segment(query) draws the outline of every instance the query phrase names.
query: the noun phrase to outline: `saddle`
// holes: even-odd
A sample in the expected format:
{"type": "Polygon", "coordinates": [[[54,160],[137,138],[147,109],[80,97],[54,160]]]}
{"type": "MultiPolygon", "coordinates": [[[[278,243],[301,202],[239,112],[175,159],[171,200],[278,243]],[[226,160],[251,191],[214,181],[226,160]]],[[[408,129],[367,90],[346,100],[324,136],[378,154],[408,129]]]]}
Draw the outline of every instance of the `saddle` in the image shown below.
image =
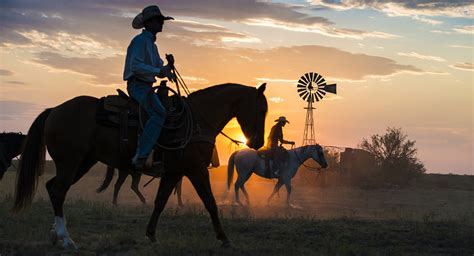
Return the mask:
{"type": "MultiPolygon", "coordinates": [[[[96,114],[96,121],[102,125],[119,129],[119,142],[121,155],[130,155],[131,152],[127,152],[130,133],[130,129],[137,130],[137,137],[141,134],[143,127],[148,119],[148,115],[145,110],[140,107],[139,103],[130,97],[120,89],[117,89],[117,95],[108,95],[99,99],[96,114]]],[[[159,145],[165,145],[170,148],[177,145],[182,142],[186,135],[186,125],[175,125],[181,122],[185,111],[181,111],[182,115],[167,117],[158,141],[159,145]]],[[[157,94],[168,113],[176,112],[176,108],[179,108],[178,104],[188,104],[183,96],[184,101],[177,95],[168,96],[168,91],[166,88],[166,83],[161,82],[157,94]]]]}
{"type": "Polygon", "coordinates": [[[274,152],[269,148],[265,148],[257,150],[257,154],[261,159],[265,160],[265,176],[269,177],[273,177],[276,175],[272,174],[277,170],[273,170],[276,166],[275,160],[276,161],[282,158],[280,165],[284,165],[285,164],[288,157],[286,156],[288,155],[287,151],[282,148],[284,155],[280,153],[277,154],[274,152]]]}

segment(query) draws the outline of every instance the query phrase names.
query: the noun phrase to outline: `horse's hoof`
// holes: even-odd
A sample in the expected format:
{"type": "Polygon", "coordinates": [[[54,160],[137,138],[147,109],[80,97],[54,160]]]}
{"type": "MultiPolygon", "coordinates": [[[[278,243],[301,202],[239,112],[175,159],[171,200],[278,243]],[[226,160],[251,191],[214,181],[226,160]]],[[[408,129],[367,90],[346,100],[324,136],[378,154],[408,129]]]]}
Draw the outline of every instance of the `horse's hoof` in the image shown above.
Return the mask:
{"type": "Polygon", "coordinates": [[[50,230],[49,233],[49,238],[52,244],[52,245],[56,245],[58,241],[58,236],[56,231],[54,228],[50,230]]]}
{"type": "Polygon", "coordinates": [[[288,207],[292,209],[302,210],[303,208],[301,206],[292,204],[287,204],[288,207]]]}
{"type": "Polygon", "coordinates": [[[232,243],[228,240],[224,240],[226,241],[223,241],[221,247],[227,249],[233,248],[233,247],[232,243]]]}
{"type": "Polygon", "coordinates": [[[155,235],[153,234],[149,234],[147,233],[146,235],[148,239],[151,243],[157,243],[157,240],[155,235]]]}

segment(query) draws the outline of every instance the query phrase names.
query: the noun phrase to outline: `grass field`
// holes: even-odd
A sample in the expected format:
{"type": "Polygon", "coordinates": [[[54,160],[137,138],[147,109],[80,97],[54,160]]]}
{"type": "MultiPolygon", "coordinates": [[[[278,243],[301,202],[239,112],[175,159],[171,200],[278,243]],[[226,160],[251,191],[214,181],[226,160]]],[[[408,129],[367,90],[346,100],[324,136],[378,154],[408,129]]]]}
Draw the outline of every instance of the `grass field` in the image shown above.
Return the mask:
{"type": "MultiPolygon", "coordinates": [[[[152,209],[150,205],[142,206],[129,188],[129,179],[124,185],[119,198],[120,207],[111,206],[111,187],[105,194],[96,194],[95,189],[102,179],[105,168],[98,165],[70,190],[65,207],[69,232],[80,248],[79,255],[400,255],[404,254],[427,255],[474,255],[474,191],[462,189],[363,190],[343,187],[322,189],[294,184],[293,202],[298,208],[287,208],[284,203],[286,192],[282,189],[281,196],[267,206],[266,199],[273,187],[273,183],[254,178],[249,183],[247,188],[251,197],[251,205],[243,207],[231,205],[232,193],[226,193],[223,177],[225,170],[221,168],[211,171],[213,188],[226,232],[235,247],[231,249],[222,249],[216,239],[207,213],[198,199],[189,182],[185,179],[183,197],[186,205],[183,209],[176,206],[176,199],[172,197],[158,225],[157,236],[160,242],[152,246],[144,237],[145,228],[152,209]]],[[[49,171],[41,179],[35,202],[23,215],[13,216],[8,211],[12,203],[14,172],[7,172],[0,185],[0,255],[62,255],[66,253],[60,247],[50,245],[47,235],[53,221],[53,213],[43,184],[53,174],[49,171]]],[[[155,182],[142,190],[148,201],[152,202],[159,182],[155,182]]]]}

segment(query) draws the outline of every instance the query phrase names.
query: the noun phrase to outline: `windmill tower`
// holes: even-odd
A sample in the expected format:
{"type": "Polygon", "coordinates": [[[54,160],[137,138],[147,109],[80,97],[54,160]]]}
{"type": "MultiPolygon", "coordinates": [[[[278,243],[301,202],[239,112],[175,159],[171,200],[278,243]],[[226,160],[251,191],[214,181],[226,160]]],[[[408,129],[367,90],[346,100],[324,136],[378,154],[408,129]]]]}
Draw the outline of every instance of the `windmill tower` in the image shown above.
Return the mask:
{"type": "Polygon", "coordinates": [[[297,91],[300,97],[308,103],[307,107],[304,107],[307,111],[302,145],[312,145],[316,143],[314,128],[314,124],[313,111],[316,107],[313,107],[313,103],[318,102],[323,99],[327,92],[336,94],[336,84],[326,84],[325,80],[322,76],[317,73],[310,72],[303,75],[299,80],[297,86],[297,91]]]}

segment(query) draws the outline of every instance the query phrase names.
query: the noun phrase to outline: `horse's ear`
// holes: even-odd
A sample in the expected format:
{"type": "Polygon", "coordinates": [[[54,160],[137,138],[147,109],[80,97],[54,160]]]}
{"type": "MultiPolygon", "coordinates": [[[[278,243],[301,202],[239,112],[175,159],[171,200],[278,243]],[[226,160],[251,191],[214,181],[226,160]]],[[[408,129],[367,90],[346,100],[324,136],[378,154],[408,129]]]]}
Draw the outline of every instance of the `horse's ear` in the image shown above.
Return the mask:
{"type": "Polygon", "coordinates": [[[266,88],[266,83],[264,83],[257,88],[259,89],[257,89],[260,94],[263,94],[266,88]]]}

